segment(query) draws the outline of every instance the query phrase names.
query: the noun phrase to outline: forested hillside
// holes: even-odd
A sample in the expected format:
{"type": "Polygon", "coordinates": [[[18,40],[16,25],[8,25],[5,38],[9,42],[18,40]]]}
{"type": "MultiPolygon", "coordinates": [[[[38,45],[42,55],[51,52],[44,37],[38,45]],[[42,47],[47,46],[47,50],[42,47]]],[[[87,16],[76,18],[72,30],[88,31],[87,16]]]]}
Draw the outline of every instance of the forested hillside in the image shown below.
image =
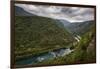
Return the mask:
{"type": "Polygon", "coordinates": [[[15,42],[16,40],[15,44],[16,44],[15,48],[16,47],[15,51],[16,57],[20,57],[27,56],[29,55],[42,53],[50,50],[57,49],[64,47],[65,47],[69,44],[75,41],[74,37],[73,36],[72,37],[70,33],[63,28],[62,28],[57,25],[55,20],[48,18],[36,16],[16,16],[15,21],[15,32],[16,36],[14,37],[16,37],[15,42]]]}
{"type": "Polygon", "coordinates": [[[76,8],[76,9],[72,7],[68,8],[55,6],[54,7],[50,6],[50,8],[48,5],[48,8],[43,6],[29,5],[25,8],[25,4],[21,5],[22,4],[16,4],[15,7],[15,30],[14,28],[15,40],[14,52],[15,60],[15,65],[16,67],[20,67],[26,65],[40,66],[47,65],[67,64],[74,64],[91,63],[95,63],[96,61],[96,24],[94,18],[90,18],[90,17],[94,17],[93,9],[87,9],[87,11],[84,7],[84,11],[80,13],[82,13],[82,14],[76,14],[76,11],[75,13],[73,12],[77,10],[78,13],[79,13],[81,8],[76,8]],[[84,18],[84,16],[90,16],[88,19],[84,18]],[[49,7],[49,12],[45,9],[48,9],[49,7]],[[82,15],[83,13],[85,15],[82,15]],[[80,19],[81,17],[81,21],[80,19]],[[61,16],[63,17],[60,17],[61,16]]]}
{"type": "Polygon", "coordinates": [[[55,64],[53,65],[58,64],[77,64],[84,63],[82,64],[87,63],[95,63],[96,61],[96,41],[95,43],[96,39],[95,35],[96,37],[95,33],[96,31],[95,30],[95,26],[94,26],[90,29],[92,30],[90,30],[83,35],[80,41],[75,47],[73,52],[68,55],[67,55],[63,57],[59,57],[52,60],[50,60],[42,62],[39,64],[37,65],[42,65],[55,64]]]}

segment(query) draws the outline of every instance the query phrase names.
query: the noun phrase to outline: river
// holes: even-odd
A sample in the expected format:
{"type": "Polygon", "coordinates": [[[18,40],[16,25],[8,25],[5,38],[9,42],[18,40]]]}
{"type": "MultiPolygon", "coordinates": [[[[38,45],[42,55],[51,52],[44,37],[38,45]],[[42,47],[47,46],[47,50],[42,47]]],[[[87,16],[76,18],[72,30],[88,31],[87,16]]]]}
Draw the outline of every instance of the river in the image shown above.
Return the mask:
{"type": "Polygon", "coordinates": [[[60,56],[64,56],[67,55],[73,51],[74,50],[72,50],[69,48],[62,48],[52,51],[50,51],[45,53],[39,54],[41,55],[35,56],[34,55],[27,57],[29,58],[24,59],[24,58],[19,61],[16,61],[16,65],[28,65],[32,64],[33,65],[38,63],[44,61],[55,58],[60,56]]]}

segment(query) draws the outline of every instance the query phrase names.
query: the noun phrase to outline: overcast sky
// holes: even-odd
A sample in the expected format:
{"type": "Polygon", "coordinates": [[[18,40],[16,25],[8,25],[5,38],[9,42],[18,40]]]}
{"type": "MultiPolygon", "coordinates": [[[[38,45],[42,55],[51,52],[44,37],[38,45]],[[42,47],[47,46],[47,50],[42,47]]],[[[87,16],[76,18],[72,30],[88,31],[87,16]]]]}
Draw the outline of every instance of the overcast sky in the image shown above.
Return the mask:
{"type": "Polygon", "coordinates": [[[24,9],[26,11],[33,14],[41,16],[53,18],[58,19],[62,19],[72,22],[81,22],[90,20],[94,20],[94,9],[92,8],[74,7],[60,6],[50,6],[40,5],[36,5],[22,4],[15,4],[15,5],[20,7],[24,9]]]}

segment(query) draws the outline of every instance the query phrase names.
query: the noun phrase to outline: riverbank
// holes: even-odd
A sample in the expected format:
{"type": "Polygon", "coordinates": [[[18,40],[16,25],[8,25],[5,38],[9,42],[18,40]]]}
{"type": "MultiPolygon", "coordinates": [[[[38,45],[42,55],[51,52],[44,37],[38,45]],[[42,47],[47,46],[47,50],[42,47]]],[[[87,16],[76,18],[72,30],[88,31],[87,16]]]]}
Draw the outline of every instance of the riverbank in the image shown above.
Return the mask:
{"type": "Polygon", "coordinates": [[[16,65],[25,65],[30,64],[35,65],[33,64],[42,63],[40,62],[52,59],[59,57],[62,57],[66,55],[67,55],[73,51],[74,50],[72,50],[69,48],[59,48],[61,49],[56,49],[52,51],[47,51],[49,52],[42,53],[38,55],[34,55],[28,56],[26,59],[25,57],[20,59],[21,60],[17,60],[16,63],[16,65]]]}

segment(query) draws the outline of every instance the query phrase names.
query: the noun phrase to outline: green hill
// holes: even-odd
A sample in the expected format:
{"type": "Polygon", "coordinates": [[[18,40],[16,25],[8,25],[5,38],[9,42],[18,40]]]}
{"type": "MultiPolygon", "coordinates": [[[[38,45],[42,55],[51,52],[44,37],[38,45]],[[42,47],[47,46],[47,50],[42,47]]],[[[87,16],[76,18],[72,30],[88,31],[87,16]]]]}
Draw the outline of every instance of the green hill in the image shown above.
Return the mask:
{"type": "Polygon", "coordinates": [[[96,31],[95,28],[96,30],[95,26],[95,24],[92,28],[83,35],[80,41],[75,47],[73,52],[68,55],[61,57],[60,57],[46,61],[42,62],[39,64],[37,65],[46,65],[50,64],[48,65],[53,64],[55,65],[60,64],[79,64],[82,63],[80,64],[84,63],[82,64],[87,63],[95,63],[96,61],[96,46],[95,48],[96,44],[96,41],[95,43],[96,39],[95,40],[96,36],[96,33],[95,35],[96,31]]]}
{"type": "Polygon", "coordinates": [[[44,17],[36,16],[16,16],[15,19],[15,35],[16,33],[15,38],[15,50],[16,60],[19,57],[29,56],[34,54],[38,54],[49,51],[56,49],[57,49],[61,48],[66,47],[71,43],[75,41],[74,37],[72,37],[70,33],[63,28],[60,27],[55,23],[58,22],[53,19],[48,18],[44,17]]]}
{"type": "Polygon", "coordinates": [[[68,27],[73,33],[74,34],[83,35],[87,32],[95,25],[95,21],[93,20],[90,21],[80,22],[71,23],[73,24],[68,27]]]}

